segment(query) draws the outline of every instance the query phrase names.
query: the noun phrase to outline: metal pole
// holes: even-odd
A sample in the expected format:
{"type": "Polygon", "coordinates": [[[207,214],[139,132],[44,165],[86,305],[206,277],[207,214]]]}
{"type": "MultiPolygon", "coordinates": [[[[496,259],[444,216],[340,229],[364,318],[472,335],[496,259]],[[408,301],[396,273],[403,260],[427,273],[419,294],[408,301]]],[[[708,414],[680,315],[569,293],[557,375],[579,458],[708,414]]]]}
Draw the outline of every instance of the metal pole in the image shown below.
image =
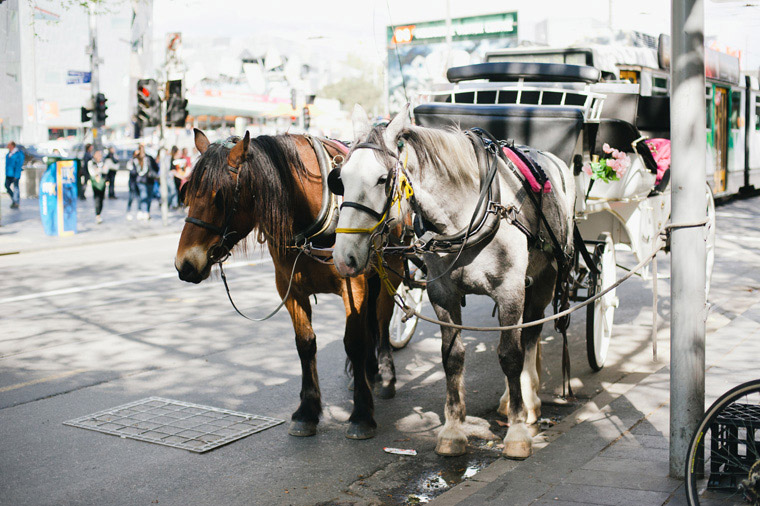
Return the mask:
{"type": "MultiPolygon", "coordinates": [[[[161,102],[161,114],[160,133],[159,148],[161,154],[159,158],[159,183],[161,207],[162,222],[164,226],[168,226],[168,191],[166,177],[168,172],[167,167],[168,163],[171,163],[170,158],[167,154],[165,143],[165,130],[167,103],[165,93],[164,98],[161,102]]],[[[168,83],[168,72],[166,73],[167,78],[166,83],[168,83]]]]}
{"type": "MultiPolygon", "coordinates": [[[[99,84],[99,59],[97,41],[97,28],[96,17],[93,13],[93,8],[91,3],[88,8],[88,14],[90,45],[91,84],[91,92],[93,104],[97,95],[100,91],[99,84]]],[[[97,116],[93,109],[92,128],[94,150],[102,149],[102,145],[100,133],[101,122],[98,121],[97,116]]]]}
{"type": "MultiPolygon", "coordinates": [[[[705,332],[706,307],[705,303],[706,261],[704,227],[674,229],[671,236],[672,308],[671,312],[670,391],[670,477],[683,478],[688,446],[704,410],[705,332]]],[[[671,154],[672,224],[703,221],[706,211],[705,172],[706,158],[705,109],[704,38],[704,8],[702,0],[672,0],[671,154]]]]}
{"type": "Polygon", "coordinates": [[[446,0],[446,15],[445,19],[446,33],[445,39],[446,45],[446,72],[451,65],[452,41],[452,29],[451,6],[451,0],[446,0]]]}

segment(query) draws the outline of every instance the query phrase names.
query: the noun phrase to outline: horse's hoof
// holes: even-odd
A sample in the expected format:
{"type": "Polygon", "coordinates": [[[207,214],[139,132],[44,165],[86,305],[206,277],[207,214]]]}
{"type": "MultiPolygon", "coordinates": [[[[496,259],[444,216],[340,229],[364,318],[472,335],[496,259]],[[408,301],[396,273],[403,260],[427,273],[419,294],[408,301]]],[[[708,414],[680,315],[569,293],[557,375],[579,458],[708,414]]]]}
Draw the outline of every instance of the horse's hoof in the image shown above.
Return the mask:
{"type": "Polygon", "coordinates": [[[368,439],[375,437],[376,433],[376,428],[368,424],[362,424],[351,422],[348,428],[345,436],[349,439],[361,440],[368,439]]]}
{"type": "Polygon", "coordinates": [[[292,420],[287,433],[293,436],[302,437],[314,436],[317,432],[317,424],[313,422],[292,420]]]}
{"type": "Polygon", "coordinates": [[[376,394],[379,398],[386,399],[390,399],[394,397],[396,392],[395,383],[392,383],[386,386],[380,385],[377,388],[377,394],[376,394]]]}
{"type": "Polygon", "coordinates": [[[439,440],[435,449],[435,452],[440,455],[450,457],[465,455],[467,441],[459,439],[442,439],[439,440]]]}
{"type": "Polygon", "coordinates": [[[532,452],[532,447],[531,443],[520,441],[512,441],[503,443],[505,446],[503,451],[503,455],[508,458],[518,460],[524,460],[531,456],[532,452]]]}

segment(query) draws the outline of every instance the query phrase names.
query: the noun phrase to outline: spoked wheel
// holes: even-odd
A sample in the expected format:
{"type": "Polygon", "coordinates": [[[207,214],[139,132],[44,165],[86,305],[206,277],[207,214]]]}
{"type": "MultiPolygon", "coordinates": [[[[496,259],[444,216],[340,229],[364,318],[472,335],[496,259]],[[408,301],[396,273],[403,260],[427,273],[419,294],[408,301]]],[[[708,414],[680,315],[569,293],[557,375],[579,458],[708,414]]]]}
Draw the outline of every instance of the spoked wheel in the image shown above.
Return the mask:
{"type": "Polygon", "coordinates": [[[705,227],[706,239],[706,276],[705,297],[709,294],[710,287],[715,255],[716,225],[716,220],[715,203],[713,193],[709,185],[706,185],[706,196],[707,200],[706,215],[707,222],[705,227]]]}
{"type": "MultiPolygon", "coordinates": [[[[587,306],[586,333],[587,355],[590,367],[595,371],[601,370],[604,365],[606,359],[613,327],[614,311],[618,304],[615,289],[603,296],[587,306]]],[[[590,272],[588,296],[593,296],[615,283],[616,279],[616,263],[614,245],[610,233],[602,233],[598,239],[599,243],[595,247],[593,254],[599,273],[590,272]]]]}
{"type": "Polygon", "coordinates": [[[760,379],[737,386],[723,395],[709,408],[692,439],[687,457],[685,474],[687,498],[690,505],[715,504],[760,506],[760,379]]]}
{"type": "MultiPolygon", "coordinates": [[[[408,344],[415,331],[419,318],[414,315],[405,322],[403,321],[404,313],[398,306],[394,306],[394,310],[390,324],[390,334],[389,338],[391,346],[395,349],[402,349],[408,344]]],[[[412,288],[403,283],[398,286],[397,292],[409,307],[418,312],[422,309],[424,294],[424,289],[416,287],[412,288]]],[[[419,281],[424,280],[425,275],[422,269],[410,263],[410,273],[413,279],[419,281]]]]}

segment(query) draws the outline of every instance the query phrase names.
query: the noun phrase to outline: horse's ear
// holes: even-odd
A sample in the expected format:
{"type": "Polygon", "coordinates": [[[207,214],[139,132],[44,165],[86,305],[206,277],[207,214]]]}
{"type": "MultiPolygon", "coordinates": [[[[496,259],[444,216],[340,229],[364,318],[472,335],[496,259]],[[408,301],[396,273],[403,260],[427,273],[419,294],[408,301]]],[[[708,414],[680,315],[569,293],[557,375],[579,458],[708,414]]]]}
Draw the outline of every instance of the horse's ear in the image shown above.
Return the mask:
{"type": "Polygon", "coordinates": [[[364,109],[360,104],[356,104],[352,114],[352,121],[354,132],[354,138],[356,142],[365,141],[370,132],[371,126],[367,114],[364,109]]]}
{"type": "Polygon", "coordinates": [[[409,114],[410,104],[407,102],[389,124],[386,129],[385,140],[389,143],[395,143],[397,136],[401,133],[403,129],[411,125],[411,122],[409,118],[409,114]]]}
{"type": "Polygon", "coordinates": [[[242,141],[236,143],[234,147],[230,151],[228,158],[228,164],[232,167],[236,168],[240,166],[245,159],[246,154],[250,143],[250,134],[247,130],[242,141]]]}
{"type": "Polygon", "coordinates": [[[199,152],[202,154],[207,150],[210,143],[208,139],[204,133],[195,127],[194,132],[195,136],[194,137],[195,145],[199,152]]]}

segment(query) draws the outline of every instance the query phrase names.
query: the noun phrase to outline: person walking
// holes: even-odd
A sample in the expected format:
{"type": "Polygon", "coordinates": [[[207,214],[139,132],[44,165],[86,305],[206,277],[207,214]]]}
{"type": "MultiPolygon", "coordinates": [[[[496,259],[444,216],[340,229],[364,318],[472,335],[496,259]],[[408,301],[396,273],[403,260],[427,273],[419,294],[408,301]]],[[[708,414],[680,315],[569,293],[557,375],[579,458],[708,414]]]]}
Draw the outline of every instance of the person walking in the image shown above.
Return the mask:
{"type": "Polygon", "coordinates": [[[80,200],[86,200],[85,193],[86,187],[90,177],[88,170],[89,170],[89,162],[92,158],[93,154],[94,146],[89,143],[85,145],[85,151],[77,178],[78,195],[80,200]]]}
{"type": "Polygon", "coordinates": [[[88,165],[88,171],[93,191],[93,195],[95,207],[96,223],[100,225],[103,221],[101,215],[103,207],[103,202],[105,197],[107,177],[111,167],[111,160],[107,158],[103,159],[103,151],[99,149],[94,152],[93,156],[88,165]]]}
{"type": "Polygon", "coordinates": [[[108,194],[108,199],[117,199],[117,196],[115,194],[115,178],[117,171],[119,162],[116,153],[115,149],[113,146],[108,149],[108,154],[105,159],[109,161],[109,168],[107,176],[108,194]]]}
{"type": "Polygon", "coordinates": [[[7,145],[8,153],[5,160],[5,187],[11,198],[11,209],[19,209],[20,201],[20,196],[19,181],[23,168],[24,156],[23,152],[19,149],[14,141],[10,141],[7,145]]]}
{"type": "Polygon", "coordinates": [[[138,220],[150,220],[150,207],[153,196],[153,188],[158,172],[158,168],[154,159],[145,153],[144,145],[141,144],[138,148],[136,156],[131,160],[132,168],[135,172],[136,184],[139,195],[139,210],[136,216],[138,220]]]}
{"type": "Polygon", "coordinates": [[[131,211],[133,201],[138,201],[138,211],[139,209],[139,191],[137,185],[137,162],[135,162],[139,152],[139,150],[135,150],[132,157],[127,164],[127,167],[129,171],[129,190],[126,214],[127,221],[134,220],[131,211]]]}

